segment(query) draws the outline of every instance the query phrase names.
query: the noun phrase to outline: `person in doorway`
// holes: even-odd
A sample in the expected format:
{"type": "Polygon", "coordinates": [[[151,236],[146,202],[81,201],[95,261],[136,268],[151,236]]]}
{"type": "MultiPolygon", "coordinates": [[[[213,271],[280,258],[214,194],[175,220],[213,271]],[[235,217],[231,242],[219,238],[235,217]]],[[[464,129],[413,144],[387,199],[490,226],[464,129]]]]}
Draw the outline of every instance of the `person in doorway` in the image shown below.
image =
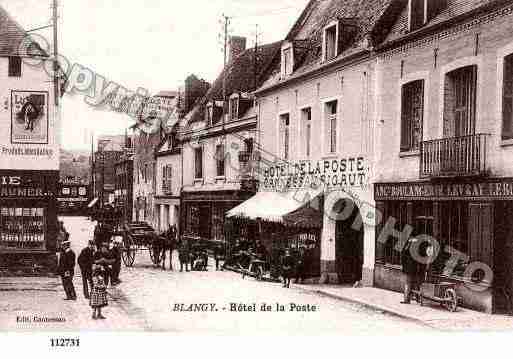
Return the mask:
{"type": "Polygon", "coordinates": [[[292,275],[293,275],[293,270],[295,265],[295,261],[293,256],[291,254],[289,249],[286,249],[284,254],[281,260],[282,273],[283,281],[283,287],[285,288],[289,288],[292,275]]]}
{"type": "Polygon", "coordinates": [[[66,295],[65,300],[76,300],[77,298],[75,290],[73,283],[74,270],[76,257],[74,252],[70,249],[70,241],[69,240],[62,242],[62,252],[59,259],[58,268],[58,273],[61,277],[62,282],[64,291],[66,295]]]}
{"type": "Polygon", "coordinates": [[[112,265],[112,277],[111,281],[112,285],[116,285],[120,283],[121,283],[121,281],[119,277],[121,269],[121,239],[117,239],[113,241],[113,247],[110,251],[111,257],[114,261],[112,265]]]}
{"type": "Polygon", "coordinates": [[[415,258],[415,251],[419,257],[425,257],[427,254],[427,247],[430,245],[426,242],[418,244],[418,238],[412,237],[406,243],[401,253],[401,258],[402,270],[404,274],[404,300],[400,302],[403,304],[410,304],[412,292],[414,290],[418,290],[424,279],[426,270],[425,265],[418,260],[419,258],[415,258]]]}
{"type": "Polygon", "coordinates": [[[93,310],[92,319],[106,319],[101,312],[102,308],[108,305],[107,292],[106,290],[107,286],[105,282],[104,283],[104,278],[102,266],[94,264],[93,269],[93,286],[90,301],[90,305],[93,310]]]}
{"type": "Polygon", "coordinates": [[[95,244],[93,240],[88,241],[88,246],[83,249],[78,257],[78,262],[80,269],[82,277],[83,289],[84,298],[89,299],[90,297],[90,292],[92,289],[92,269],[94,261],[93,259],[95,251],[95,244]]]}

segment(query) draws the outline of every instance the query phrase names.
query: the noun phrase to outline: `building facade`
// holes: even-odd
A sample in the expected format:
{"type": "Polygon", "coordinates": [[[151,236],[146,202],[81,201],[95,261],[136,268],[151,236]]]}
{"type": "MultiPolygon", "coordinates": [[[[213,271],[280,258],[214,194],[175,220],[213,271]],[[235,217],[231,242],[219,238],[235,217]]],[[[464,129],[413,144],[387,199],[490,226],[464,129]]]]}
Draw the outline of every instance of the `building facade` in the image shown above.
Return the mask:
{"type": "Polygon", "coordinates": [[[134,154],[131,145],[123,154],[120,159],[115,165],[115,180],[114,203],[116,210],[116,212],[121,214],[123,223],[127,222],[131,222],[133,206],[133,182],[134,168],[133,164],[134,160],[134,154]]]}
{"type": "Polygon", "coordinates": [[[59,140],[60,114],[56,99],[59,94],[59,88],[53,86],[53,79],[45,72],[43,62],[48,61],[48,56],[40,52],[36,54],[32,52],[26,34],[4,9],[0,7],[0,99],[0,120],[3,125],[0,137],[0,271],[10,273],[42,273],[55,270],[56,263],[57,201],[56,195],[59,176],[59,162],[60,144],[59,140]],[[41,66],[31,66],[40,60],[41,66]],[[27,65],[26,59],[30,59],[31,65],[27,65]]]}
{"type": "Polygon", "coordinates": [[[231,37],[229,59],[226,67],[206,94],[186,116],[180,123],[179,138],[181,143],[183,160],[183,187],[181,196],[180,229],[184,235],[217,244],[225,242],[225,216],[228,211],[253,195],[257,189],[251,180],[252,174],[248,166],[252,159],[257,132],[257,108],[250,92],[257,88],[264,80],[274,56],[280,50],[280,43],[258,46],[255,56],[255,49],[246,49],[246,38],[231,37]]]}
{"type": "Polygon", "coordinates": [[[78,215],[83,216],[87,215],[88,211],[87,207],[92,198],[91,197],[89,182],[89,178],[82,178],[70,176],[60,177],[58,185],[57,200],[58,204],[57,208],[59,214],[66,215],[78,215]]]}
{"type": "Polygon", "coordinates": [[[430,9],[429,3],[410,1],[393,20],[392,29],[384,40],[378,55],[378,158],[376,168],[375,198],[378,210],[387,220],[393,218],[392,222],[383,221],[380,230],[387,234],[393,229],[399,231],[392,235],[376,236],[375,286],[402,291],[400,254],[394,248],[398,240],[398,232],[411,231],[413,235],[426,234],[436,239],[438,255],[430,267],[439,280],[454,282],[465,306],[488,312],[507,311],[513,287],[511,237],[513,229],[507,219],[513,208],[513,169],[510,164],[513,157],[512,139],[513,44],[510,35],[513,29],[513,3],[509,1],[441,1],[438,8],[430,9]]]}

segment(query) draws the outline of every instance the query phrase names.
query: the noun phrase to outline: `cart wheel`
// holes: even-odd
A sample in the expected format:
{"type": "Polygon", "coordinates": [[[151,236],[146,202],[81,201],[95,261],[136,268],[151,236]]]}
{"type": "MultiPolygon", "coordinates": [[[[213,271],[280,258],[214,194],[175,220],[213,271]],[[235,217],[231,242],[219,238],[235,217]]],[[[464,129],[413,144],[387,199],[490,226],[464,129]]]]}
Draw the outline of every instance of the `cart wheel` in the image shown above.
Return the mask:
{"type": "Polygon", "coordinates": [[[445,291],[444,304],[444,305],[449,311],[454,312],[457,310],[458,302],[456,293],[454,289],[450,288],[445,291]]]}
{"type": "Polygon", "coordinates": [[[149,251],[150,253],[150,257],[154,265],[160,265],[161,261],[162,263],[163,256],[163,252],[164,252],[160,246],[156,244],[152,244],[152,246],[149,251]]]}
{"type": "Polygon", "coordinates": [[[135,259],[135,253],[136,251],[130,238],[131,237],[125,237],[123,242],[122,259],[126,267],[132,267],[134,263],[135,259]]]}

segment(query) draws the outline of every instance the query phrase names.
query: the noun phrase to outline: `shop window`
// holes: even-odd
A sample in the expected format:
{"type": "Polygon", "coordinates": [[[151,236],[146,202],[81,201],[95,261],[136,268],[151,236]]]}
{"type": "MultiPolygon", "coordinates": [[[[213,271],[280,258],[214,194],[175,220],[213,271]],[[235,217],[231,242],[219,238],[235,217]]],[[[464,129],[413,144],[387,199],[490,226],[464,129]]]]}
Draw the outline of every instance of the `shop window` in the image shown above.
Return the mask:
{"type": "Polygon", "coordinates": [[[13,56],[12,56],[8,58],[9,63],[8,64],[8,76],[11,77],[21,77],[22,67],[22,62],[21,57],[13,56]]]}
{"type": "Polygon", "coordinates": [[[286,160],[289,159],[290,143],[290,115],[288,114],[282,114],[279,119],[280,131],[281,154],[282,158],[286,160]]]}
{"type": "Polygon", "coordinates": [[[203,177],[203,148],[199,147],[194,149],[194,155],[195,165],[194,167],[195,171],[194,173],[195,179],[202,179],[203,177]]]}
{"type": "Polygon", "coordinates": [[[477,66],[468,66],[453,71],[447,74],[445,78],[444,99],[444,133],[445,137],[458,137],[475,134],[475,112],[476,90],[477,66]]]}
{"type": "Polygon", "coordinates": [[[326,103],[325,106],[325,126],[326,132],[325,136],[327,145],[327,153],[333,154],[337,152],[337,144],[338,128],[337,130],[338,122],[337,110],[338,105],[338,101],[334,100],[326,103]]]}
{"type": "Polygon", "coordinates": [[[62,190],[62,194],[65,195],[70,195],[70,188],[68,187],[63,187],[62,190]]]}
{"type": "Polygon", "coordinates": [[[503,82],[502,115],[502,139],[513,139],[513,54],[512,54],[504,58],[503,82]]]}
{"type": "Polygon", "coordinates": [[[0,248],[9,249],[45,249],[45,228],[46,216],[44,208],[0,207],[0,248]]]}
{"type": "Polygon", "coordinates": [[[225,148],[223,144],[220,144],[216,146],[216,176],[219,177],[224,177],[225,175],[225,148]]]}
{"type": "MultiPolygon", "coordinates": [[[[384,222],[386,222],[392,218],[395,220],[395,229],[400,232],[402,231],[407,224],[407,202],[390,201],[385,203],[383,217],[384,222]]],[[[395,265],[401,265],[401,251],[396,249],[399,239],[391,236],[386,239],[384,246],[384,256],[383,260],[388,264],[395,265]]]]}
{"type": "MultiPolygon", "coordinates": [[[[462,253],[469,256],[469,232],[468,234],[469,219],[468,202],[458,201],[449,201],[445,202],[440,202],[440,244],[446,249],[440,253],[440,261],[442,264],[446,263],[452,253],[462,253]]],[[[461,260],[456,266],[453,274],[457,276],[463,276],[467,264],[469,263],[461,260]]],[[[444,268],[437,266],[441,272],[444,268]]]]}
{"type": "Polygon", "coordinates": [[[401,151],[418,151],[420,148],[420,142],[422,141],[424,104],[424,80],[416,80],[402,86],[401,103],[401,151]]]}
{"type": "Polygon", "coordinates": [[[304,153],[308,159],[311,155],[311,139],[312,121],[311,112],[311,108],[307,107],[309,108],[302,109],[301,112],[301,120],[302,124],[303,134],[302,138],[304,139],[304,153]]]}
{"type": "Polygon", "coordinates": [[[212,239],[218,241],[223,241],[225,240],[224,231],[224,221],[226,209],[221,205],[217,206],[213,206],[212,222],[212,239]]]}

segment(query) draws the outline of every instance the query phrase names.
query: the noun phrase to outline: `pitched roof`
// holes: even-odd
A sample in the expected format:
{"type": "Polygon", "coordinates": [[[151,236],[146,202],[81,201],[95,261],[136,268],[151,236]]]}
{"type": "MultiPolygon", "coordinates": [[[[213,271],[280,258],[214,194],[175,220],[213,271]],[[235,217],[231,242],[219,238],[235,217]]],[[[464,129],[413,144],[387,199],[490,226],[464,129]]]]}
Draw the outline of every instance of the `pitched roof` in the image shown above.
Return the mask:
{"type": "MultiPolygon", "coordinates": [[[[28,54],[26,46],[20,46],[26,37],[26,32],[10,15],[4,8],[0,6],[0,56],[27,56],[28,54]]],[[[40,50],[38,55],[43,55],[40,50]]]]}
{"type": "Polygon", "coordinates": [[[179,92],[177,91],[168,91],[164,90],[159,92],[154,96],[156,97],[171,98],[175,98],[179,96],[179,92]]]}
{"type": "MultiPolygon", "coordinates": [[[[404,0],[311,0],[306,7],[287,36],[287,41],[300,43],[301,50],[299,56],[295,56],[295,70],[291,78],[323,66],[322,55],[322,40],[324,27],[336,19],[353,19],[356,24],[356,32],[351,45],[338,55],[339,59],[367,48],[362,40],[371,35],[380,24],[380,20],[383,16],[396,8],[398,2],[404,2],[404,0]]],[[[263,89],[280,82],[280,59],[274,68],[273,76],[265,82],[263,89]]]]}
{"type": "Polygon", "coordinates": [[[408,25],[408,7],[403,5],[402,10],[394,20],[394,23],[384,40],[383,45],[412,36],[419,32],[423,32],[428,27],[439,25],[447,21],[480,9],[485,9],[488,7],[494,7],[513,2],[510,0],[446,0],[446,6],[434,17],[427,23],[417,31],[409,32],[408,25]]]}
{"type": "Polygon", "coordinates": [[[260,86],[267,77],[270,69],[274,68],[274,62],[280,58],[276,56],[281,50],[282,41],[259,46],[256,53],[257,58],[256,65],[256,88],[255,85],[255,48],[245,50],[230,63],[225,67],[206,94],[194,107],[192,111],[188,113],[184,122],[189,123],[200,121],[203,119],[203,115],[204,105],[208,102],[214,100],[223,100],[223,79],[226,71],[226,93],[227,97],[235,93],[240,93],[251,92],[260,86]]]}

